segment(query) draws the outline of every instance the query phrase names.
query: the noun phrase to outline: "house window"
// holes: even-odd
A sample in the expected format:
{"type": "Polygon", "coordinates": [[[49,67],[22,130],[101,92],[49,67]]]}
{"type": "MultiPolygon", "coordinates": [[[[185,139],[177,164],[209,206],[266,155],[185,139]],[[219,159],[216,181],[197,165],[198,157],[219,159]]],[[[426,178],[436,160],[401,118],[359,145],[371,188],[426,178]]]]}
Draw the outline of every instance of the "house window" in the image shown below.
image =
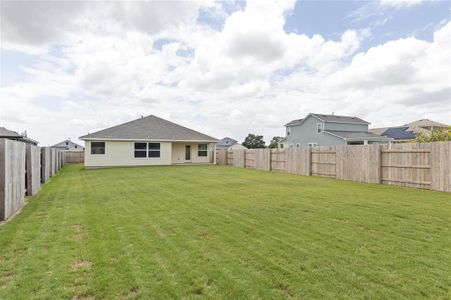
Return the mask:
{"type": "Polygon", "coordinates": [[[75,145],[75,148],[77,148],[77,145],[75,145]]]}
{"type": "Polygon", "coordinates": [[[68,143],[68,142],[65,143],[67,147],[68,143]]]}
{"type": "Polygon", "coordinates": [[[134,157],[137,158],[159,158],[160,156],[160,143],[135,143],[134,152],[134,157]]]}
{"type": "Polygon", "coordinates": [[[287,136],[290,136],[291,134],[291,127],[287,127],[286,132],[287,130],[287,136]]]}
{"type": "Polygon", "coordinates": [[[91,154],[105,154],[105,142],[91,142],[91,154]]]}
{"type": "Polygon", "coordinates": [[[289,148],[293,148],[293,144],[289,144],[289,148]]]}
{"type": "Polygon", "coordinates": [[[283,149],[284,147],[284,145],[282,144],[280,144],[280,148],[283,149]]]}
{"type": "Polygon", "coordinates": [[[300,148],[300,144],[298,143],[296,143],[296,148],[300,148]]]}
{"type": "Polygon", "coordinates": [[[319,133],[323,131],[323,123],[317,123],[317,132],[319,133]]]}
{"type": "Polygon", "coordinates": [[[308,143],[308,147],[311,148],[318,147],[318,143],[308,143]]]}
{"type": "Polygon", "coordinates": [[[160,143],[148,143],[148,157],[159,158],[160,156],[160,143]]]}
{"type": "Polygon", "coordinates": [[[207,144],[198,144],[198,156],[201,157],[207,157],[207,144]]]}
{"type": "Polygon", "coordinates": [[[135,143],[134,146],[134,157],[137,158],[144,158],[146,157],[147,149],[147,143],[135,143]]]}

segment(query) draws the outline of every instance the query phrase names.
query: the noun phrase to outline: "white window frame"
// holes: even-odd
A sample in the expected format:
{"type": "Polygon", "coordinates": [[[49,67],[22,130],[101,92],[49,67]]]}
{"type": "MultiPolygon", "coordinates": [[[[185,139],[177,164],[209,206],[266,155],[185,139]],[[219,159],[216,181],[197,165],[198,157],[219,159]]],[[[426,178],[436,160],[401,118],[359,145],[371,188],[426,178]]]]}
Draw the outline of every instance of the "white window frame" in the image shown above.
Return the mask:
{"type": "Polygon", "coordinates": [[[290,143],[289,146],[289,148],[293,148],[293,144],[290,143]]]}
{"type": "Polygon", "coordinates": [[[198,157],[208,157],[208,144],[206,143],[200,143],[202,144],[198,144],[197,146],[198,150],[197,148],[197,153],[198,157]],[[205,144],[205,149],[200,149],[200,146],[204,146],[205,144]],[[201,151],[203,153],[201,154],[206,154],[204,155],[200,155],[201,151]]]}
{"type": "Polygon", "coordinates": [[[134,142],[133,155],[134,159],[160,159],[161,157],[161,143],[149,142],[134,142]],[[146,148],[144,149],[140,149],[136,150],[135,145],[138,144],[146,144],[146,148]],[[143,152],[145,152],[146,155],[143,157],[136,157],[135,154],[136,151],[143,152]],[[149,144],[158,144],[160,148],[156,149],[150,149],[149,144]],[[157,156],[149,156],[149,152],[157,152],[160,154],[157,156]]]}
{"type": "Polygon", "coordinates": [[[296,148],[300,148],[301,147],[300,143],[296,143],[296,148]]]}
{"type": "MultiPolygon", "coordinates": [[[[90,154],[93,155],[105,155],[106,151],[106,142],[104,141],[92,141],[90,144],[90,154]],[[93,153],[93,145],[95,143],[103,143],[103,153],[93,153]]],[[[94,148],[98,148],[99,147],[94,147],[94,148]]]]}
{"type": "Polygon", "coordinates": [[[324,128],[323,123],[317,123],[317,133],[319,133],[323,132],[324,128]]]}
{"type": "Polygon", "coordinates": [[[318,143],[316,142],[310,142],[312,143],[308,143],[308,147],[311,148],[313,148],[318,147],[318,143]]]}
{"type": "Polygon", "coordinates": [[[287,136],[291,136],[291,127],[287,127],[287,132],[286,130],[287,136]]]}

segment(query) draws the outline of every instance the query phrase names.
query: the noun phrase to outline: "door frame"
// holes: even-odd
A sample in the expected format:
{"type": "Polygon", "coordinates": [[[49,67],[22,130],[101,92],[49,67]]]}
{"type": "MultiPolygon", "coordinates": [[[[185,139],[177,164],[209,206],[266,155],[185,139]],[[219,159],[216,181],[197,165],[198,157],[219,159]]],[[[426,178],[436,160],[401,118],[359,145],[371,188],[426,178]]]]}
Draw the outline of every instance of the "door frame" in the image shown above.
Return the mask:
{"type": "Polygon", "coordinates": [[[192,160],[192,156],[191,145],[185,145],[185,161],[190,161],[192,160]],[[189,149],[189,152],[186,151],[189,149]],[[186,155],[189,154],[189,157],[186,155]]]}

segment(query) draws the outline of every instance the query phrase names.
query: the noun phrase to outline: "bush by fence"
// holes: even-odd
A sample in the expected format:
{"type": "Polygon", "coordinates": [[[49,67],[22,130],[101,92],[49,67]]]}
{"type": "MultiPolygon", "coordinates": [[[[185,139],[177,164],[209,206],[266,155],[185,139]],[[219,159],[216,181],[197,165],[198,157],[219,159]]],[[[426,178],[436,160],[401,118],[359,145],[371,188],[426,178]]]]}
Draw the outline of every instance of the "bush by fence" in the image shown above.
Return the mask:
{"type": "Polygon", "coordinates": [[[406,144],[339,146],[330,146],[314,148],[264,149],[234,150],[217,150],[216,163],[222,165],[231,165],[239,167],[252,168],[269,171],[283,172],[308,176],[321,176],[339,179],[371,183],[389,184],[451,192],[451,142],[436,142],[432,143],[406,144]]]}
{"type": "Polygon", "coordinates": [[[0,221],[6,220],[14,214],[24,203],[25,195],[31,196],[38,192],[42,184],[49,180],[50,177],[56,174],[63,166],[66,162],[66,158],[63,150],[46,147],[40,147],[20,142],[7,139],[0,139],[0,221]]]}

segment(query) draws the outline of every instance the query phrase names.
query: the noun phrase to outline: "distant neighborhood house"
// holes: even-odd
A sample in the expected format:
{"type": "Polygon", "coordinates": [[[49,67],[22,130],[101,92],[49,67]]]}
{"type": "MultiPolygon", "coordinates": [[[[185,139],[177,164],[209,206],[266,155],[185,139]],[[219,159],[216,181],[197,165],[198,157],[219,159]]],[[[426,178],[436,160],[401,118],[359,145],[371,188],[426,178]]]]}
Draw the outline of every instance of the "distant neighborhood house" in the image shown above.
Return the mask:
{"type": "Polygon", "coordinates": [[[4,127],[0,127],[0,138],[4,138],[18,141],[26,143],[33,145],[38,145],[39,142],[35,140],[28,137],[26,131],[24,133],[20,134],[14,131],[7,129],[4,127]]]}
{"type": "Polygon", "coordinates": [[[421,119],[401,126],[369,129],[371,130],[369,131],[378,135],[387,137],[392,138],[397,142],[408,142],[415,139],[419,133],[428,136],[435,130],[443,128],[448,128],[450,125],[445,124],[426,119],[421,119]]]}
{"type": "Polygon", "coordinates": [[[225,150],[223,149],[229,150],[244,149],[248,149],[245,147],[236,140],[228,137],[226,137],[222,139],[218,141],[218,142],[216,145],[216,149],[220,149],[225,150]]]}
{"type": "Polygon", "coordinates": [[[84,150],[84,147],[74,142],[69,139],[67,139],[63,141],[52,146],[54,148],[58,148],[58,149],[75,151],[78,150],[84,150]]]}
{"type": "Polygon", "coordinates": [[[218,140],[212,137],[152,115],[144,117],[83,136],[79,138],[85,141],[85,167],[89,168],[96,167],[123,166],[162,165],[213,163],[214,159],[214,148],[218,140]]]}
{"type": "Polygon", "coordinates": [[[359,145],[379,143],[388,143],[394,139],[369,132],[368,127],[370,123],[354,116],[342,116],[331,114],[332,115],[310,113],[305,118],[294,120],[286,124],[286,136],[279,144],[279,148],[298,148],[337,145],[359,145]]]}

